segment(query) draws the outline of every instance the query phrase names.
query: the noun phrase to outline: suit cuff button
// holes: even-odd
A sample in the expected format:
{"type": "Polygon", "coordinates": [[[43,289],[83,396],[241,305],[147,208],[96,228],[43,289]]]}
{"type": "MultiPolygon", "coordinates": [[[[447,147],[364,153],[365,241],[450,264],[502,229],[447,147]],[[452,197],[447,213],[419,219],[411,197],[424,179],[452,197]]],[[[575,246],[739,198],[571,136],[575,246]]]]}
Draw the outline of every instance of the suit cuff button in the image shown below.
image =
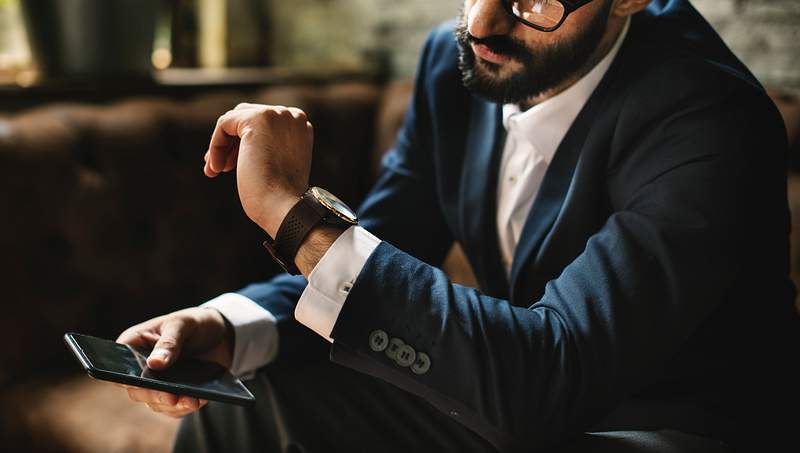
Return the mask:
{"type": "Polygon", "coordinates": [[[412,347],[408,345],[403,345],[398,351],[396,355],[395,362],[401,367],[409,367],[415,362],[416,358],[416,351],[412,347]]]}
{"type": "Polygon", "coordinates": [[[398,338],[392,338],[389,342],[388,348],[385,348],[385,353],[388,358],[394,361],[396,360],[397,354],[402,347],[406,344],[398,338]]]}
{"type": "Polygon", "coordinates": [[[382,330],[375,330],[370,334],[369,339],[369,345],[372,351],[376,352],[380,352],[384,351],[387,347],[389,343],[389,339],[387,333],[382,330]]]}
{"type": "Polygon", "coordinates": [[[426,353],[422,352],[418,352],[416,355],[416,359],[411,366],[411,371],[416,374],[421,375],[427,373],[431,366],[431,359],[426,353]]]}

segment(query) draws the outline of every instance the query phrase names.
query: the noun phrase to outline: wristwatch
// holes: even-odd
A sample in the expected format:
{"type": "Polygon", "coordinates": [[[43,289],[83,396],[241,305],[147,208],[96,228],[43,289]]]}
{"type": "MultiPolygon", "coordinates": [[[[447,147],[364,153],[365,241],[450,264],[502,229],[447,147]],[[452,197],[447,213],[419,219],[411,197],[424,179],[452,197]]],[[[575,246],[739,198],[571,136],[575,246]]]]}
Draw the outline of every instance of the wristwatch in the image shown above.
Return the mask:
{"type": "Polygon", "coordinates": [[[357,217],[349,207],[330,192],[318,187],[311,187],[290,210],[282,222],[273,241],[269,239],[262,244],[283,269],[290,274],[295,275],[300,273],[294,262],[295,257],[301,244],[310,231],[316,226],[321,223],[347,228],[358,223],[357,217]]]}

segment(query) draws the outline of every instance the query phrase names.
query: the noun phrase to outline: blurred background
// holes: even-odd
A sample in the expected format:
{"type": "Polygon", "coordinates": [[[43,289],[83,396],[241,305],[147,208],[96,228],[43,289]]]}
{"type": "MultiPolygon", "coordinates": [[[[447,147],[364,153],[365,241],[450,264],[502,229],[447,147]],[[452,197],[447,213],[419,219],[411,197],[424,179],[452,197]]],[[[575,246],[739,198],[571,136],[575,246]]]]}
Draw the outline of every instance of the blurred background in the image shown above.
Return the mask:
{"type": "MultiPolygon", "coordinates": [[[[156,315],[191,305],[273,275],[279,270],[260,246],[264,235],[241,213],[232,176],[207,180],[202,174],[202,160],[215,119],[241,101],[300,106],[317,126],[312,182],[333,191],[351,205],[357,205],[374,179],[380,156],[392,143],[406,107],[419,48],[431,27],[460,13],[461,0],[291,0],[0,0],[0,166],[4,171],[0,183],[0,333],[0,450],[90,452],[169,451],[177,423],[129,402],[123,391],[83,377],[60,338],[68,330],[114,339],[122,329],[156,315]],[[206,252],[213,237],[213,255],[206,252]]],[[[784,117],[791,142],[789,193],[796,233],[800,226],[800,154],[797,143],[800,115],[800,3],[796,0],[693,0],[696,6],[769,90],[784,117]]],[[[476,285],[456,246],[444,266],[456,282],[476,285]]],[[[799,240],[793,240],[792,260],[795,271],[800,267],[799,240]]]]}
{"type": "MultiPolygon", "coordinates": [[[[419,46],[432,25],[456,15],[460,8],[459,1],[428,2],[420,0],[397,2],[385,0],[298,0],[291,3],[266,0],[144,0],[137,2],[89,0],[0,0],[0,72],[5,82],[28,86],[44,76],[78,76],[93,72],[129,72],[183,68],[204,69],[278,67],[296,70],[330,70],[379,73],[393,77],[407,77],[412,75],[419,46]],[[126,49],[125,61],[119,56],[121,46],[126,49]],[[151,68],[142,66],[144,53],[151,68]],[[114,59],[115,68],[109,68],[109,57],[114,59]],[[110,47],[116,49],[114,56],[107,52],[110,47]]],[[[170,75],[156,73],[156,79],[170,75]]]]}
{"type": "MultiPolygon", "coordinates": [[[[412,77],[419,47],[432,25],[456,15],[461,9],[461,1],[447,0],[433,2],[422,0],[296,0],[290,3],[267,0],[143,0],[139,2],[88,0],[0,0],[0,80],[25,86],[33,82],[31,70],[37,64],[41,68],[43,48],[90,53],[89,49],[78,50],[77,43],[37,42],[32,57],[29,37],[26,33],[26,18],[35,40],[43,35],[53,39],[76,35],[63,28],[84,28],[83,37],[98,38],[105,32],[127,37],[116,42],[123,45],[132,38],[130,30],[138,31],[143,43],[154,45],[146,53],[154,69],[183,68],[221,68],[278,66],[282,68],[307,69],[332,68],[356,71],[378,71],[393,78],[412,77]],[[128,30],[108,27],[115,15],[128,30]],[[59,27],[45,28],[56,23],[65,25],[59,32],[59,27]],[[118,8],[127,3],[127,11],[118,8]]],[[[800,3],[792,0],[693,0],[693,4],[706,16],[741,59],[768,85],[800,91],[800,39],[798,28],[800,3]]],[[[93,40],[95,46],[110,42],[93,40]]],[[[60,58],[51,52],[49,58],[60,58]]]]}

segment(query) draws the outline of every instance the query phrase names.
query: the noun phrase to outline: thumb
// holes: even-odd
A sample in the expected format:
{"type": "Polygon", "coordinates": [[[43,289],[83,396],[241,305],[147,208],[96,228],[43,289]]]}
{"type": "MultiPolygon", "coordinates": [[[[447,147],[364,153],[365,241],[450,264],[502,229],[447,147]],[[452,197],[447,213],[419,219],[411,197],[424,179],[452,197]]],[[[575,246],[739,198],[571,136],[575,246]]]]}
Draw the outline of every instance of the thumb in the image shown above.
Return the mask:
{"type": "Polygon", "coordinates": [[[184,339],[185,334],[184,329],[184,322],[178,319],[174,319],[165,322],[162,326],[160,336],[147,360],[148,367],[158,370],[166,368],[172,364],[179,356],[184,339]]]}

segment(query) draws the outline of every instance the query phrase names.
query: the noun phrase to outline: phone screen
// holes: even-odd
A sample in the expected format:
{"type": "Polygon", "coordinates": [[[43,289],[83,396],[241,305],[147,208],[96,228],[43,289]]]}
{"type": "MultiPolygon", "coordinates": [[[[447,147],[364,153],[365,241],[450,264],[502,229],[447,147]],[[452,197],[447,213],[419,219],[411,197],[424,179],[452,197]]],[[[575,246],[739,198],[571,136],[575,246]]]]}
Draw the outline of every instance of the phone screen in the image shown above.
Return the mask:
{"type": "Polygon", "coordinates": [[[115,374],[159,383],[168,387],[167,391],[181,394],[181,389],[197,389],[201,391],[227,395],[239,399],[252,399],[252,396],[238,379],[232,375],[221,365],[207,361],[182,357],[166,370],[154,370],[147,367],[146,360],[150,351],[94,337],[77,334],[67,334],[81,351],[74,351],[83,355],[91,367],[102,372],[115,374]]]}

